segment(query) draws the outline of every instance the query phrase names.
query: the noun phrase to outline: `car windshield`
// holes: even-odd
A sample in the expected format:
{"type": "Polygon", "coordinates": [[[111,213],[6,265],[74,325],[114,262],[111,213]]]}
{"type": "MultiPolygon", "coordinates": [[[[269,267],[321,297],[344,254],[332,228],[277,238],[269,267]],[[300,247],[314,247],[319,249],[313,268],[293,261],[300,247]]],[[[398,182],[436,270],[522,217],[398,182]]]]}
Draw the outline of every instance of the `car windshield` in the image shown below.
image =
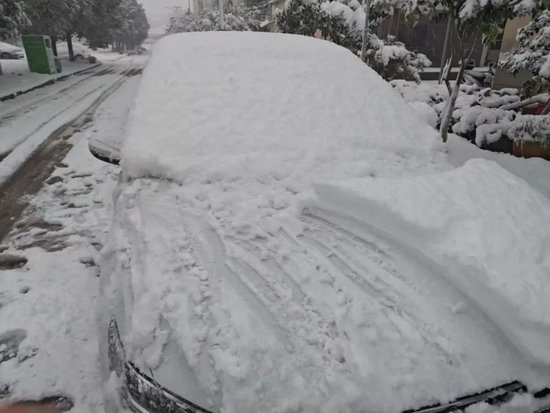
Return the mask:
{"type": "Polygon", "coordinates": [[[550,413],[550,202],[550,9],[546,1],[264,0],[0,0],[0,395],[0,413],[36,412],[145,413],[361,413],[550,413]]]}

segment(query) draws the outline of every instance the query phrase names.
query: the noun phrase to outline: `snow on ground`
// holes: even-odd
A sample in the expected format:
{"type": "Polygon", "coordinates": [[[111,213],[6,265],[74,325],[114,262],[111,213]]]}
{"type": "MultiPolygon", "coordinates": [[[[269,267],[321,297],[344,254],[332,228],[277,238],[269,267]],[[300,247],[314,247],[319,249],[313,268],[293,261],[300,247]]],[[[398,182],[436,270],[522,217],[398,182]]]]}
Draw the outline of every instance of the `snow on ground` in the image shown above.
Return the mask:
{"type": "MultiPolygon", "coordinates": [[[[26,257],[29,261],[24,267],[2,272],[0,279],[0,338],[15,337],[22,331],[24,339],[12,358],[0,363],[0,402],[23,400],[38,400],[45,397],[61,395],[71,398],[75,404],[74,411],[81,413],[98,413],[103,411],[102,383],[99,369],[96,315],[99,286],[99,271],[96,262],[112,221],[112,193],[116,184],[119,169],[101,162],[91,156],[88,149],[88,139],[96,139],[104,133],[122,129],[131,103],[137,77],[130,77],[117,92],[106,100],[95,113],[94,120],[67,141],[76,144],[52,175],[61,179],[46,186],[32,201],[13,233],[5,240],[10,248],[5,252],[26,257]]],[[[0,361],[6,354],[0,344],[0,361]]]]}
{"type": "Polygon", "coordinates": [[[98,68],[91,72],[70,78],[66,81],[41,89],[30,95],[24,95],[13,101],[0,102],[0,133],[2,137],[0,144],[0,183],[4,181],[20,166],[39,145],[61,126],[81,115],[100,97],[126,78],[128,71],[144,65],[147,57],[137,56],[131,56],[111,64],[98,68]]]}
{"type": "Polygon", "coordinates": [[[63,76],[84,70],[93,66],[86,62],[63,62],[63,72],[59,74],[52,74],[52,75],[33,73],[29,72],[28,64],[26,59],[18,60],[0,60],[3,73],[0,77],[0,97],[7,96],[14,94],[20,91],[24,91],[40,85],[48,81],[56,79],[63,76]]]}
{"type": "Polygon", "coordinates": [[[75,412],[100,412],[103,404],[97,354],[96,300],[98,292],[99,272],[95,263],[98,259],[98,250],[105,241],[110,222],[110,206],[111,194],[116,182],[116,169],[98,161],[89,154],[85,135],[81,133],[70,139],[77,144],[53,175],[61,177],[62,181],[45,187],[33,200],[23,219],[18,223],[18,227],[8,240],[10,248],[5,252],[25,256],[29,261],[23,268],[3,271],[0,280],[0,336],[23,330],[26,336],[14,358],[0,363],[0,385],[9,395],[7,400],[35,400],[58,395],[69,397],[75,402],[75,412]]]}
{"type": "Polygon", "coordinates": [[[480,158],[489,160],[497,163],[506,170],[522,179],[535,189],[550,199],[550,162],[540,158],[531,158],[529,159],[519,158],[509,154],[492,152],[483,150],[460,137],[456,135],[450,134],[447,146],[450,161],[454,166],[459,167],[470,159],[480,158]]]}
{"type": "MultiPolygon", "coordinates": [[[[349,52],[323,40],[274,34],[218,33],[185,34],[164,38],[157,45],[139,90],[131,125],[121,156],[126,181],[118,195],[115,223],[104,257],[103,271],[114,276],[104,279],[108,293],[118,298],[115,313],[126,310],[122,336],[134,361],[146,371],[154,370],[155,378],[179,393],[218,411],[395,411],[446,400],[516,379],[541,387],[550,376],[526,360],[548,361],[536,340],[545,337],[532,326],[547,326],[544,288],[535,289],[540,284],[548,261],[543,257],[548,244],[541,229],[531,235],[518,231],[517,238],[528,242],[520,251],[531,251],[526,260],[533,272],[529,277],[513,278],[518,267],[502,265],[518,255],[484,245],[485,239],[475,229],[475,205],[443,203],[456,200],[437,189],[456,172],[438,143],[437,133],[419,118],[390,87],[349,52]],[[398,207],[429,221],[423,210],[431,211],[445,251],[423,242],[448,261],[439,262],[416,251],[413,225],[403,239],[413,246],[374,229],[387,222],[363,215],[352,224],[343,215],[346,205],[325,216],[312,208],[302,212],[303,201],[314,196],[313,188],[337,187],[340,199],[353,199],[355,187],[369,184],[377,190],[363,193],[356,204],[383,195],[384,184],[419,183],[415,192],[390,193],[401,201],[398,207]],[[172,347],[170,360],[178,360],[207,394],[179,388],[167,372],[163,348],[168,343],[172,347]],[[519,305],[510,295],[511,287],[532,302],[522,304],[507,324],[495,316],[495,303],[501,303],[508,314],[519,305]],[[449,263],[471,263],[465,289],[449,263]],[[476,265],[483,257],[488,257],[487,271],[502,271],[502,280],[515,280],[507,287],[476,265]],[[479,306],[479,295],[472,294],[475,285],[492,301],[479,306]],[[465,225],[463,241],[445,232],[465,225]],[[523,340],[511,326],[522,328],[530,336],[523,340]],[[353,188],[339,183],[355,179],[353,188]],[[442,202],[429,205],[429,195],[442,202]],[[117,287],[129,292],[117,297],[117,287]]],[[[467,182],[476,182],[483,171],[494,185],[471,194],[460,185],[470,203],[501,208],[500,217],[509,218],[516,210],[524,212],[529,199],[546,208],[545,199],[493,164],[478,160],[479,168],[466,169],[467,182]],[[512,188],[529,198],[516,201],[508,192],[512,188]]],[[[515,219],[498,223],[503,239],[497,241],[508,248],[516,235],[515,219]]],[[[491,230],[496,226],[493,218],[482,227],[491,230]]],[[[327,206],[321,196],[315,205],[327,206]]]]}

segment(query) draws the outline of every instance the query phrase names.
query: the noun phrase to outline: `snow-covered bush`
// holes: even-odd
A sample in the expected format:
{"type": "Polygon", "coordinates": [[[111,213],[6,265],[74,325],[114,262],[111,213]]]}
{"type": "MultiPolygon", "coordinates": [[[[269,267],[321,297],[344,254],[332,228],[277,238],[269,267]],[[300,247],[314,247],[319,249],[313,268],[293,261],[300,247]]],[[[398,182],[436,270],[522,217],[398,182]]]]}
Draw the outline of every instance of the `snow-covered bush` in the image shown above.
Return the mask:
{"type": "Polygon", "coordinates": [[[230,5],[227,5],[224,16],[223,28],[220,19],[220,14],[218,10],[203,10],[200,14],[184,13],[179,12],[171,17],[167,32],[169,34],[184,32],[207,31],[261,31],[261,21],[262,11],[258,8],[254,7],[250,8],[243,8],[230,5]]]}
{"type": "Polygon", "coordinates": [[[547,83],[550,82],[550,10],[546,9],[539,12],[532,21],[518,31],[517,39],[519,43],[519,49],[512,53],[507,55],[505,60],[502,65],[513,73],[517,73],[520,69],[529,69],[538,79],[547,83]]]}
{"type": "MultiPolygon", "coordinates": [[[[481,89],[472,85],[461,85],[460,90],[452,116],[451,128],[452,132],[482,147],[496,142],[501,139],[518,140],[525,140],[550,143],[550,116],[541,116],[523,115],[512,108],[521,101],[518,90],[512,89],[492,90],[488,88],[481,89]]],[[[425,122],[435,128],[439,127],[449,93],[445,86],[439,85],[418,84],[399,80],[390,83],[396,89],[425,122]]]]}
{"type": "Polygon", "coordinates": [[[332,1],[320,2],[313,0],[291,0],[285,10],[277,16],[277,24],[280,32],[310,36],[318,36],[343,46],[355,52],[361,48],[362,31],[364,26],[364,12],[361,6],[356,0],[352,0],[347,3],[340,1],[332,1]]]}
{"type": "Polygon", "coordinates": [[[458,49],[455,55],[461,62],[456,80],[453,86],[448,83],[448,87],[451,91],[449,96],[440,127],[440,133],[443,141],[446,142],[448,134],[451,128],[453,114],[468,62],[474,49],[472,44],[465,40],[472,36],[476,37],[482,35],[485,44],[490,44],[495,38],[499,31],[499,26],[506,22],[508,18],[527,15],[537,12],[542,2],[534,0],[501,0],[497,1],[477,0],[390,0],[398,5],[405,15],[406,19],[414,21],[423,15],[429,18],[448,19],[452,37],[458,40],[458,49]]]}
{"type": "Polygon", "coordinates": [[[385,79],[390,81],[396,79],[413,80],[420,83],[420,76],[419,72],[426,67],[431,66],[431,61],[423,54],[409,51],[403,43],[395,40],[394,36],[388,36],[387,40],[382,40],[371,34],[367,55],[370,66],[380,74],[385,79]]]}
{"type": "Polygon", "coordinates": [[[24,26],[28,25],[29,21],[24,9],[24,2],[19,0],[0,0],[0,39],[8,39],[16,37],[24,26]]]}
{"type": "Polygon", "coordinates": [[[531,141],[542,143],[547,146],[550,146],[550,116],[521,115],[512,126],[509,131],[508,135],[512,140],[531,141]]]}
{"type": "Polygon", "coordinates": [[[456,123],[452,126],[453,133],[474,141],[479,146],[496,142],[507,135],[512,123],[517,117],[517,113],[513,111],[508,111],[497,108],[489,108],[482,106],[472,106],[472,107],[458,111],[453,112],[453,118],[456,123]]]}
{"type": "Polygon", "coordinates": [[[541,10],[532,21],[518,31],[517,39],[519,43],[519,48],[512,53],[507,54],[502,66],[515,74],[522,69],[531,71],[534,76],[524,83],[522,93],[523,97],[528,97],[542,93],[550,90],[550,10],[541,10]]]}
{"type": "MultiPolygon", "coordinates": [[[[350,49],[353,53],[358,53],[362,47],[362,38],[365,22],[365,12],[362,4],[356,0],[337,0],[327,1],[305,0],[291,0],[287,8],[278,17],[277,21],[280,32],[314,36],[318,36],[350,49]]],[[[387,80],[402,79],[420,81],[419,70],[432,64],[425,55],[407,50],[405,44],[396,41],[392,36],[385,40],[378,38],[375,34],[370,34],[367,53],[371,67],[387,80]]],[[[374,7],[372,22],[373,26],[389,13],[381,7],[374,7]]]]}

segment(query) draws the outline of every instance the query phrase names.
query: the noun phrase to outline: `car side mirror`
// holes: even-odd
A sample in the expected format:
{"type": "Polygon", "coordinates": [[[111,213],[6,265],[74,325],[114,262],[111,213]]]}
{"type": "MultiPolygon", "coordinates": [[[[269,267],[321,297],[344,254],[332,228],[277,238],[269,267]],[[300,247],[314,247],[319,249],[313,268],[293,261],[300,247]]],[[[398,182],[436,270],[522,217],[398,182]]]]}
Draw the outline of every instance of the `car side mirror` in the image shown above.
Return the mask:
{"type": "Polygon", "coordinates": [[[110,164],[118,166],[120,165],[120,157],[118,154],[110,153],[106,151],[101,150],[98,148],[91,145],[89,145],[89,149],[91,154],[97,159],[110,164]]]}

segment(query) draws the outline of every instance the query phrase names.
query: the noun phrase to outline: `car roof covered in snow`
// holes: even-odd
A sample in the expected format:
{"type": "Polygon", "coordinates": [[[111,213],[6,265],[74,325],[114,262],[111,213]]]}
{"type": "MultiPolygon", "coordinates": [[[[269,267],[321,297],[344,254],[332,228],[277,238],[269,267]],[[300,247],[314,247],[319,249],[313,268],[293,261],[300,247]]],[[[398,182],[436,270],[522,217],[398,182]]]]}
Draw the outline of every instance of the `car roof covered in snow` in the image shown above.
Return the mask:
{"type": "Polygon", "coordinates": [[[334,160],[340,165],[367,159],[366,154],[378,150],[429,159],[437,141],[436,132],[421,121],[389,85],[348,50],[329,42],[307,37],[283,34],[242,32],[181,33],[165,37],[156,44],[144,75],[130,119],[129,132],[122,151],[122,166],[129,177],[149,176],[184,181],[198,173],[211,175],[280,173],[298,167],[313,173],[319,165],[330,166],[334,160]]]}
{"type": "Polygon", "coordinates": [[[20,47],[3,42],[0,41],[0,49],[1,51],[10,52],[21,51],[24,50],[20,47]]]}

